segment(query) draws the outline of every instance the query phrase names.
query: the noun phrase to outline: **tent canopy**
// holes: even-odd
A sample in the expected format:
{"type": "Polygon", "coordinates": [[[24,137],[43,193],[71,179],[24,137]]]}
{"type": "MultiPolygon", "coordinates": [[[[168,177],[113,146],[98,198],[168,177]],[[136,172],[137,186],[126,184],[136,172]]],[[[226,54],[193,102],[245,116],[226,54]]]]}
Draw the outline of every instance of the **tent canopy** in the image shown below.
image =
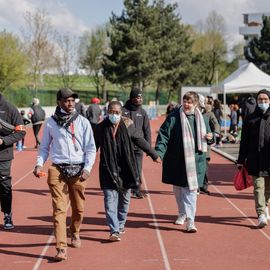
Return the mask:
{"type": "Polygon", "coordinates": [[[270,76],[262,71],[258,68],[252,63],[248,63],[243,65],[236,70],[217,86],[211,87],[211,92],[219,94],[222,93],[253,93],[257,92],[262,89],[266,89],[270,91],[270,76]]]}

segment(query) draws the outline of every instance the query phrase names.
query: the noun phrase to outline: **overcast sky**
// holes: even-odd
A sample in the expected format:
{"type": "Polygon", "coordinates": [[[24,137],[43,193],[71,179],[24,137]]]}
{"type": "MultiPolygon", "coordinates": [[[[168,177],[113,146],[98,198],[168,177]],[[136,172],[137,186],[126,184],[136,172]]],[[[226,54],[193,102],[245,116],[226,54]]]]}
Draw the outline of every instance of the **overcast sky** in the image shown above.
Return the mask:
{"type": "MultiPolygon", "coordinates": [[[[92,28],[103,23],[107,22],[112,12],[120,15],[123,8],[123,0],[0,0],[0,30],[5,29],[16,33],[20,33],[19,29],[23,24],[23,14],[27,11],[33,11],[37,8],[45,8],[51,16],[53,25],[61,32],[79,33],[92,28]]],[[[184,23],[195,24],[200,20],[204,20],[212,10],[216,10],[218,14],[222,15],[226,21],[227,33],[232,40],[238,41],[243,39],[238,33],[239,26],[243,25],[243,13],[266,12],[270,12],[270,0],[166,0],[167,3],[177,2],[179,5],[179,13],[184,23]]]]}

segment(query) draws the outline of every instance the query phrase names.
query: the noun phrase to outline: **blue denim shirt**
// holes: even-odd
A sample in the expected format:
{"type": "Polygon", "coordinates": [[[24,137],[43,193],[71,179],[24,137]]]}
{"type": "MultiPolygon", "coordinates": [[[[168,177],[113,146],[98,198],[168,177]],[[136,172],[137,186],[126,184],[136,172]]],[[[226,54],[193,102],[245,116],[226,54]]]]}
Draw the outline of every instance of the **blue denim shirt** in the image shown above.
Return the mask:
{"type": "Polygon", "coordinates": [[[74,133],[76,138],[73,142],[72,135],[63,127],[59,127],[53,118],[49,117],[46,121],[44,125],[43,137],[42,139],[37,158],[37,165],[42,166],[46,161],[49,155],[51,160],[54,164],[59,164],[63,163],[70,164],[75,164],[84,163],[84,169],[90,172],[95,160],[96,152],[96,148],[94,140],[93,133],[91,126],[88,120],[80,115],[74,120],[74,133]],[[76,151],[74,143],[76,144],[77,151],[76,151]]]}

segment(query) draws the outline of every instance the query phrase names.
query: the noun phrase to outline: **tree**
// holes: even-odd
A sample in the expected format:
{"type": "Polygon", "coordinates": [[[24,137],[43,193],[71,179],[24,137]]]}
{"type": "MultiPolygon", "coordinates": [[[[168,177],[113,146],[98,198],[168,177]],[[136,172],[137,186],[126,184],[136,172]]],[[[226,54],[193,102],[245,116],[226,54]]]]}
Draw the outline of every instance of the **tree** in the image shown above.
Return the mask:
{"type": "Polygon", "coordinates": [[[246,58],[248,61],[252,62],[262,70],[267,73],[270,74],[270,17],[264,16],[263,19],[263,26],[261,30],[261,34],[259,38],[255,38],[249,42],[249,44],[245,47],[244,54],[246,58]]]}
{"type": "Polygon", "coordinates": [[[193,63],[192,67],[197,71],[192,73],[195,77],[189,79],[197,79],[192,83],[197,84],[211,85],[215,79],[215,74],[223,68],[225,61],[227,50],[225,38],[225,21],[223,17],[214,11],[212,11],[208,16],[205,23],[200,23],[200,31],[193,31],[193,44],[192,48],[193,54],[193,63]]]}
{"type": "Polygon", "coordinates": [[[49,17],[45,10],[36,10],[34,13],[27,11],[24,16],[25,24],[25,28],[22,28],[22,30],[25,47],[31,66],[29,71],[32,79],[32,85],[34,90],[37,91],[37,88],[41,80],[41,75],[45,70],[55,66],[54,59],[54,48],[53,41],[55,36],[55,32],[53,28],[49,17]]]}
{"type": "Polygon", "coordinates": [[[94,81],[98,97],[100,97],[100,90],[102,90],[103,98],[106,101],[106,88],[105,90],[106,83],[106,79],[103,73],[104,55],[110,53],[109,41],[107,35],[107,25],[103,26],[100,26],[90,33],[88,32],[85,33],[81,40],[80,53],[80,61],[81,67],[87,70],[89,78],[94,81]]]}
{"type": "Polygon", "coordinates": [[[189,73],[191,60],[191,44],[192,46],[187,27],[182,24],[179,16],[176,12],[178,7],[177,4],[170,5],[172,4],[165,5],[165,0],[156,0],[153,5],[156,15],[156,30],[151,33],[155,44],[157,44],[158,50],[156,65],[158,67],[155,74],[155,80],[157,85],[156,94],[156,102],[158,103],[161,89],[164,88],[168,90],[168,101],[169,101],[173,92],[180,90],[181,86],[186,79],[189,73]]]}
{"type": "Polygon", "coordinates": [[[111,27],[109,33],[112,54],[106,54],[105,62],[103,66],[106,78],[114,83],[136,85],[143,89],[151,80],[156,69],[156,45],[151,37],[151,32],[153,29],[154,13],[147,0],[124,0],[124,9],[120,18],[113,14],[110,20],[111,27]]]}
{"type": "Polygon", "coordinates": [[[59,32],[56,36],[57,46],[55,50],[55,62],[58,73],[61,78],[63,86],[64,87],[69,88],[73,88],[75,82],[77,77],[76,75],[77,71],[78,53],[78,38],[67,33],[65,34],[59,34],[59,32]]]}
{"type": "Polygon", "coordinates": [[[4,92],[8,87],[13,86],[19,86],[23,84],[25,79],[25,72],[27,68],[27,60],[26,56],[23,51],[22,46],[18,38],[14,36],[10,33],[5,32],[7,31],[2,31],[0,34],[0,92],[4,92]]]}

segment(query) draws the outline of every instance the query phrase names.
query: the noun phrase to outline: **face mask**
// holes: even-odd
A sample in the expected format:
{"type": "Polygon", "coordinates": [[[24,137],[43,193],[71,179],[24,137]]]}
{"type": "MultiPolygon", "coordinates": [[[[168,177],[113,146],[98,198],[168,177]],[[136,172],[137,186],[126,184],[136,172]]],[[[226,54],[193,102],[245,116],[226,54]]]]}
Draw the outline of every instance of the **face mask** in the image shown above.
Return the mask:
{"type": "Polygon", "coordinates": [[[116,124],[120,121],[121,117],[120,113],[119,115],[115,114],[109,114],[109,120],[110,120],[112,124],[116,124]]]}
{"type": "Polygon", "coordinates": [[[258,103],[258,107],[263,111],[266,111],[269,107],[269,103],[258,103]]]}

